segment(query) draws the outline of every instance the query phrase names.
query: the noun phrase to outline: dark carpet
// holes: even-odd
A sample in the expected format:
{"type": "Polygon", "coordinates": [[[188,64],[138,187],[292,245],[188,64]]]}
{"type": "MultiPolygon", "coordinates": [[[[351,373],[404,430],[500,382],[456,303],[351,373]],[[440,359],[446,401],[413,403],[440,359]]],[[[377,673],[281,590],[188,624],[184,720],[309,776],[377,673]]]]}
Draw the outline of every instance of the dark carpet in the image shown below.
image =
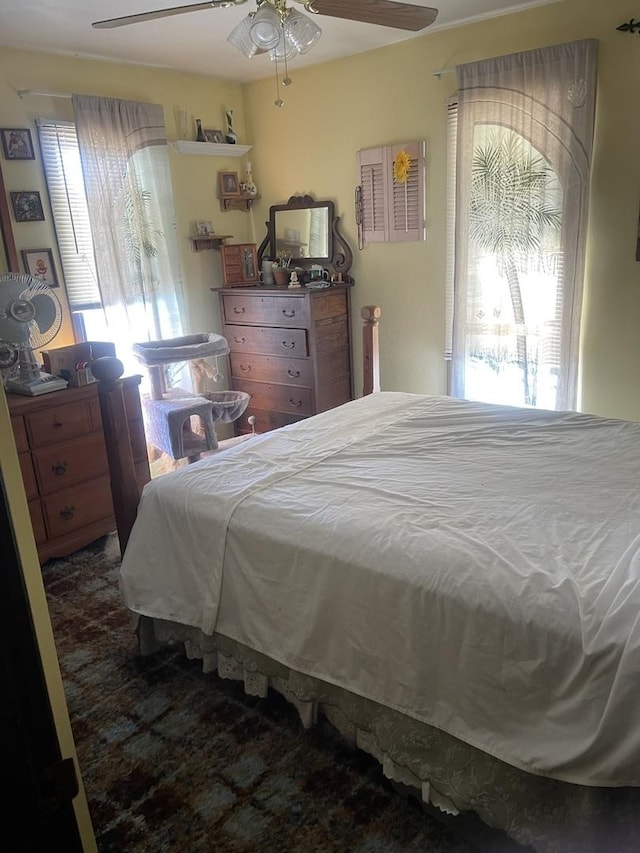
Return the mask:
{"type": "Polygon", "coordinates": [[[115,534],[63,560],[50,560],[42,569],[76,746],[100,853],[146,851],[238,853],[280,851],[362,853],[416,853],[426,851],[465,853],[478,849],[426,813],[413,798],[403,798],[385,779],[376,760],[348,745],[326,720],[311,730],[303,730],[295,710],[275,693],[264,700],[245,696],[242,685],[202,672],[198,661],[189,661],[177,650],[166,650],[146,659],[138,656],[132,616],[121,603],[117,583],[119,555],[115,534]]]}

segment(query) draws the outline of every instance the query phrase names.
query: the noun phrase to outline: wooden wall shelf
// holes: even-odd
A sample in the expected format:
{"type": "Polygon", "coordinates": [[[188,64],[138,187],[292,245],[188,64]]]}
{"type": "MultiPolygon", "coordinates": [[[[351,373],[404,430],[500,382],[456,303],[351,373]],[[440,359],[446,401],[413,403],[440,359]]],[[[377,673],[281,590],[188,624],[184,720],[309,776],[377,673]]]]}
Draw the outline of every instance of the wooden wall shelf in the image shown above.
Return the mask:
{"type": "Polygon", "coordinates": [[[187,140],[176,140],[169,143],[178,153],[190,155],[198,155],[228,157],[240,158],[250,151],[252,146],[236,144],[202,142],[187,140]]]}
{"type": "Polygon", "coordinates": [[[235,210],[250,210],[254,201],[260,198],[260,196],[220,196],[220,206],[222,211],[235,210]]]}
{"type": "Polygon", "coordinates": [[[214,249],[219,250],[223,246],[226,239],[230,239],[233,235],[211,235],[209,236],[197,236],[189,238],[191,242],[193,251],[197,252],[210,249],[214,249]]]}

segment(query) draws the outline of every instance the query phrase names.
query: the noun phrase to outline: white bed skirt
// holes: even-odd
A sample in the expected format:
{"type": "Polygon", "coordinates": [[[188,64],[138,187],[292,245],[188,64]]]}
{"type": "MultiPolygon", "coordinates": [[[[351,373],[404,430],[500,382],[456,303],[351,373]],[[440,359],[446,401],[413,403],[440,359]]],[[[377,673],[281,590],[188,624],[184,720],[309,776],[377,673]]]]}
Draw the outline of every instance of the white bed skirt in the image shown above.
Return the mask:
{"type": "Polygon", "coordinates": [[[243,681],[246,693],[264,698],[271,687],[296,707],[303,725],[310,728],[322,713],[349,742],[377,758],[386,777],[411,788],[426,802],[450,814],[473,811],[489,826],[501,830],[518,842],[545,853],[601,853],[614,850],[618,853],[640,849],[640,789],[584,787],[529,774],[505,763],[441,731],[343,689],[295,671],[221,634],[207,635],[195,628],[142,616],[138,620],[138,637],[141,654],[149,655],[170,644],[183,644],[188,659],[201,659],[204,673],[216,671],[220,677],[243,681]]]}

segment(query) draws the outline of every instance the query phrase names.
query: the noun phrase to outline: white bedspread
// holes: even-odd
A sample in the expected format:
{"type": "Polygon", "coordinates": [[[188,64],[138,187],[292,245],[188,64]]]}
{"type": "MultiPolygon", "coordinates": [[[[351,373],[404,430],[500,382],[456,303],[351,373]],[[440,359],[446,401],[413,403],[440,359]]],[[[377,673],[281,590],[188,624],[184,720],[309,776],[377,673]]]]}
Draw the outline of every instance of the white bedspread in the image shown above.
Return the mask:
{"type": "Polygon", "coordinates": [[[135,612],[220,632],[297,670],[346,688],[440,728],[505,761],[531,772],[586,785],[640,785],[640,425],[579,414],[508,408],[399,393],[379,393],[253,440],[147,484],[122,566],[121,587],[127,605],[135,612]]]}

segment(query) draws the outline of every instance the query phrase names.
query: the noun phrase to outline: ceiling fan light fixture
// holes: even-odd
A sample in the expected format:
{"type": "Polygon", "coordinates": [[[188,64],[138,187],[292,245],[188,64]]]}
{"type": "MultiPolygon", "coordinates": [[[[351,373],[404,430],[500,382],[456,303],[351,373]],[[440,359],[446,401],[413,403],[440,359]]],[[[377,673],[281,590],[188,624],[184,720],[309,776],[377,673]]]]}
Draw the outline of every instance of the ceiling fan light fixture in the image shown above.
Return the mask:
{"type": "Polygon", "coordinates": [[[281,31],[281,24],[280,17],[275,8],[268,3],[264,3],[258,9],[251,20],[250,29],[251,38],[258,49],[266,50],[270,50],[276,47],[280,39],[281,31]]]}
{"type": "Polygon", "coordinates": [[[322,30],[311,18],[296,10],[291,10],[284,23],[284,31],[286,39],[293,45],[299,54],[307,53],[317,42],[322,34],[322,30]]]}
{"type": "Polygon", "coordinates": [[[276,47],[269,51],[269,56],[271,61],[278,62],[289,61],[298,55],[298,51],[294,44],[289,41],[283,33],[281,33],[281,37],[276,47]]]}
{"type": "Polygon", "coordinates": [[[251,30],[252,18],[247,15],[229,34],[226,40],[235,47],[242,52],[245,57],[249,59],[256,55],[258,48],[251,36],[251,30]]]}

